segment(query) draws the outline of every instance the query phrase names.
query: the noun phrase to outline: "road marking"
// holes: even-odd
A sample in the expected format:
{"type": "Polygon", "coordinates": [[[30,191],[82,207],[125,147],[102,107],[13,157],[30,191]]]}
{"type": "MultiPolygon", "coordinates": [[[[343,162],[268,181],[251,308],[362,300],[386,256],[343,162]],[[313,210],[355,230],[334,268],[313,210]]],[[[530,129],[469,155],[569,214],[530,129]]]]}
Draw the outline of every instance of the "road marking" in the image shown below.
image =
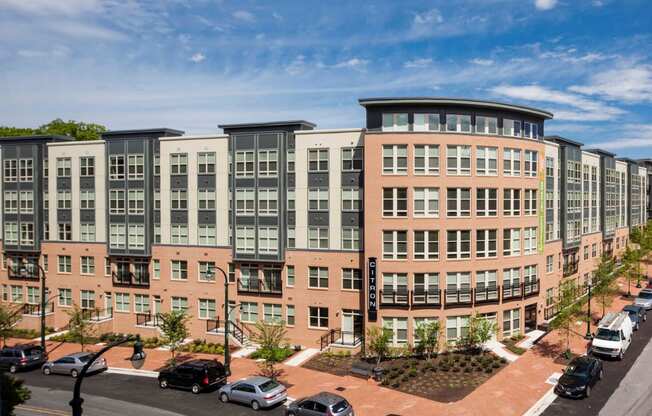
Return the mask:
{"type": "Polygon", "coordinates": [[[128,369],[116,367],[109,367],[106,371],[106,373],[113,374],[118,374],[134,376],[154,378],[157,378],[159,373],[155,371],[142,370],[128,369]]]}
{"type": "Polygon", "coordinates": [[[42,414],[56,416],[68,416],[71,415],[67,412],[59,410],[39,407],[26,405],[20,405],[15,408],[17,409],[42,414]]]}
{"type": "Polygon", "coordinates": [[[297,400],[293,398],[288,396],[285,401],[284,404],[285,407],[289,407],[289,405],[293,402],[297,400]]]}
{"type": "Polygon", "coordinates": [[[557,396],[554,392],[554,386],[548,390],[548,392],[540,399],[527,411],[522,416],[540,416],[553,402],[557,396]]]}

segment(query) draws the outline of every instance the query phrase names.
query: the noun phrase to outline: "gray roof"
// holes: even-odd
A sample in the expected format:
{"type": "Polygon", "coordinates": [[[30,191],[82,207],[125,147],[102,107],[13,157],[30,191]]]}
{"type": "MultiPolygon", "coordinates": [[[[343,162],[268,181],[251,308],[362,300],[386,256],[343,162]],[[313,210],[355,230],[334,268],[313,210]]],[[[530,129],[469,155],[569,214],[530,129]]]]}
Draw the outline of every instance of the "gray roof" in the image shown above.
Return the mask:
{"type": "Polygon", "coordinates": [[[102,136],[128,135],[145,134],[158,134],[162,135],[166,134],[177,135],[182,135],[186,132],[179,130],[167,128],[148,128],[146,129],[137,129],[115,130],[111,130],[102,133],[102,136]]]}
{"type": "Polygon", "coordinates": [[[275,127],[293,125],[299,125],[307,127],[312,128],[316,127],[316,124],[305,120],[290,120],[286,121],[277,121],[265,122],[247,123],[225,124],[221,124],[217,127],[224,129],[247,128],[272,127],[275,127]]]}
{"type": "Polygon", "coordinates": [[[600,155],[608,156],[610,157],[614,157],[617,155],[615,154],[610,152],[602,149],[596,148],[592,148],[590,149],[584,149],[588,152],[594,153],[600,155]]]}
{"type": "Polygon", "coordinates": [[[553,136],[545,136],[544,139],[545,140],[551,141],[559,143],[568,144],[579,147],[582,147],[584,144],[580,142],[560,136],[556,135],[551,135],[553,136]]]}
{"type": "Polygon", "coordinates": [[[24,136],[8,136],[0,137],[0,141],[61,141],[74,141],[75,138],[65,135],[28,135],[24,136]]]}

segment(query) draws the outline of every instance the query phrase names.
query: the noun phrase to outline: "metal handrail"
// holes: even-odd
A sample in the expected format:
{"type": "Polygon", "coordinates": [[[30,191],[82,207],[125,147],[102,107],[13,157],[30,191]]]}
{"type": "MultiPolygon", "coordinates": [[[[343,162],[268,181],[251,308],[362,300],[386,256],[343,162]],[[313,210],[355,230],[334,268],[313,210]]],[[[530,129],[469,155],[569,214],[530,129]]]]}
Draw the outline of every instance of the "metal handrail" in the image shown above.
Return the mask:
{"type": "Polygon", "coordinates": [[[206,332],[217,332],[220,328],[220,319],[218,318],[216,319],[207,319],[206,322],[206,332]]]}
{"type": "Polygon", "coordinates": [[[282,280],[279,278],[268,282],[263,279],[249,279],[245,280],[241,279],[238,279],[238,292],[244,293],[267,294],[282,294],[282,280]]]}

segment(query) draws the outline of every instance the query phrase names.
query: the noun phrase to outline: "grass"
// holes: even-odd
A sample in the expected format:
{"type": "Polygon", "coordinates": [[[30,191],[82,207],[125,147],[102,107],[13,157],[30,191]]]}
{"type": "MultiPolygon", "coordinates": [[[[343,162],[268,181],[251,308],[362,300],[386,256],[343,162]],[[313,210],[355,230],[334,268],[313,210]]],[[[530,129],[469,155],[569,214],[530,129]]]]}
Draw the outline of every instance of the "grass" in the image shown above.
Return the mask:
{"type": "Polygon", "coordinates": [[[517,346],[516,344],[525,338],[524,336],[519,334],[508,338],[505,338],[502,342],[505,346],[507,350],[517,355],[522,355],[528,350],[517,346]]]}

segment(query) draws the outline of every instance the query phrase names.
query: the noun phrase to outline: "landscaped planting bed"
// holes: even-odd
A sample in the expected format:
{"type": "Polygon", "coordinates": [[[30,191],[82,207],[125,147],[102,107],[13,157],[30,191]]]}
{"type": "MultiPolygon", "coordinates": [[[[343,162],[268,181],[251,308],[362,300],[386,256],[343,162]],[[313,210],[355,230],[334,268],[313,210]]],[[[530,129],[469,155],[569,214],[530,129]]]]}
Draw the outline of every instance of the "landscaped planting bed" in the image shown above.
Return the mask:
{"type": "Polygon", "coordinates": [[[505,338],[502,342],[509,351],[517,355],[521,355],[527,351],[527,350],[523,348],[516,345],[525,338],[523,335],[515,335],[509,338],[505,338]]]}
{"type": "Polygon", "coordinates": [[[359,356],[354,356],[347,352],[337,353],[324,352],[313,357],[307,362],[303,364],[303,367],[314,370],[341,376],[349,375],[354,361],[359,360],[359,356]]]}

